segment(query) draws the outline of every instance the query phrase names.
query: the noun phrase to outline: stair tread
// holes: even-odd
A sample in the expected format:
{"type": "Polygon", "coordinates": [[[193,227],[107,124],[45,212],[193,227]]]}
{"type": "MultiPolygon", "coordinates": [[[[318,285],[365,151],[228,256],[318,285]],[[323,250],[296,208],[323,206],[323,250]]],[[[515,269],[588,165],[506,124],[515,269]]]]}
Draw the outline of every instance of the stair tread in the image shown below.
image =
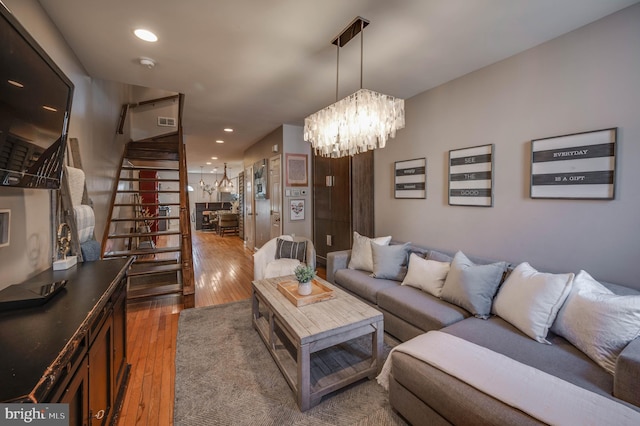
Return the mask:
{"type": "Polygon", "coordinates": [[[127,297],[129,300],[150,297],[154,297],[163,295],[174,294],[182,294],[182,284],[169,284],[152,288],[148,288],[129,290],[127,293],[127,297]]]}
{"type": "Polygon", "coordinates": [[[143,182],[180,182],[180,179],[168,178],[126,178],[120,177],[119,180],[122,181],[143,182]]]}
{"type": "Polygon", "coordinates": [[[116,203],[115,202],[114,207],[143,207],[164,206],[178,206],[181,204],[179,203],[161,203],[163,204],[155,203],[141,203],[143,204],[137,203],[116,203]]]}
{"type": "MultiPolygon", "coordinates": [[[[141,166],[123,166],[120,170],[139,171],[176,171],[176,172],[180,170],[179,168],[165,167],[142,166],[141,166]]],[[[161,160],[164,161],[173,161],[171,160],[161,160]]]]}
{"type": "Polygon", "coordinates": [[[178,216],[151,216],[153,217],[137,218],[112,218],[111,221],[114,222],[138,221],[142,221],[149,220],[149,221],[166,219],[171,220],[176,219],[180,219],[180,217],[178,216]]]}
{"type": "Polygon", "coordinates": [[[169,231],[146,232],[134,233],[108,234],[108,239],[129,238],[141,238],[155,236],[159,236],[178,235],[182,233],[178,230],[171,230],[169,231]]]}
{"type": "Polygon", "coordinates": [[[174,193],[178,194],[182,191],[176,190],[118,190],[117,193],[124,194],[130,193],[134,194],[145,193],[174,193]]]}
{"type": "Polygon", "coordinates": [[[138,268],[134,268],[134,265],[128,272],[128,276],[132,277],[144,275],[149,275],[163,273],[175,271],[181,271],[181,264],[156,265],[144,264],[137,264],[140,266],[138,268]]]}
{"type": "Polygon", "coordinates": [[[181,252],[181,247],[177,247],[150,248],[148,249],[137,249],[118,251],[109,252],[104,254],[104,258],[121,257],[143,255],[149,255],[163,253],[181,252]]]}

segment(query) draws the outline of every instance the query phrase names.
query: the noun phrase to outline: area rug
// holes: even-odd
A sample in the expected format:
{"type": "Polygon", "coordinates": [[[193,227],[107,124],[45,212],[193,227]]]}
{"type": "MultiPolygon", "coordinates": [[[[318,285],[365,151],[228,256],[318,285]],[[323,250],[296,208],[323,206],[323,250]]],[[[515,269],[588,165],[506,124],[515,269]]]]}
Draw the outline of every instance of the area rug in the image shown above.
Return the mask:
{"type": "MultiPolygon", "coordinates": [[[[180,314],[177,339],[174,420],[175,426],[237,425],[405,425],[402,419],[391,410],[386,392],[373,380],[363,380],[345,389],[325,396],[319,404],[303,413],[298,408],[294,395],[256,331],[252,328],[250,300],[222,305],[184,310],[180,314]]],[[[394,342],[385,336],[385,357],[394,342]]],[[[352,344],[365,344],[371,339],[362,339],[352,344]]]]}

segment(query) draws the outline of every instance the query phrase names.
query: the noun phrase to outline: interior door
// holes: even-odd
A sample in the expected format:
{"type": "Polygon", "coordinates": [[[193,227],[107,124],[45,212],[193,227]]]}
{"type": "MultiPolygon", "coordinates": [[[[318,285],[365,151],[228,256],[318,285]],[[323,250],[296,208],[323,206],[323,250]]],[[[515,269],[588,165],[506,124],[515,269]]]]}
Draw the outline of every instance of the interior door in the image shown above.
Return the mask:
{"type": "Polygon", "coordinates": [[[254,204],[253,179],[253,167],[251,166],[245,168],[245,193],[244,202],[245,236],[245,241],[246,247],[252,250],[255,248],[255,227],[254,204]]]}
{"type": "Polygon", "coordinates": [[[281,158],[279,155],[270,158],[269,164],[270,202],[271,213],[270,217],[270,238],[276,238],[282,234],[282,187],[281,158]]]}

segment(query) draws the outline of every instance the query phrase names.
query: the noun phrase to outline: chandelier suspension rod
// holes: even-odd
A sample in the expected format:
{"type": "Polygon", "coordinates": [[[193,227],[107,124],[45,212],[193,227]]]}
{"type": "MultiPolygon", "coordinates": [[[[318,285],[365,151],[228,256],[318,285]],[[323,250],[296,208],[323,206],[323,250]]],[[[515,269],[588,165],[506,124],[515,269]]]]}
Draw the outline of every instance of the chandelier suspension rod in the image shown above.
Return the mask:
{"type": "Polygon", "coordinates": [[[361,26],[360,31],[361,52],[360,57],[361,61],[360,68],[360,89],[363,89],[363,53],[364,25],[364,21],[361,20],[360,23],[361,26]]]}
{"type": "Polygon", "coordinates": [[[340,50],[340,44],[338,43],[336,44],[337,50],[337,63],[336,82],[336,103],[339,99],[339,62],[340,54],[339,56],[340,50]]]}

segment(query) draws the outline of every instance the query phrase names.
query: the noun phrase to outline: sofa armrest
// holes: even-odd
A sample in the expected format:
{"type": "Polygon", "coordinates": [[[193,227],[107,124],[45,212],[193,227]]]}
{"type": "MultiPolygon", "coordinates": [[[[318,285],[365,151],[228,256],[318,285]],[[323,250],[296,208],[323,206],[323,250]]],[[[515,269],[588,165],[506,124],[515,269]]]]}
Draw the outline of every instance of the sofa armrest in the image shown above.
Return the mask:
{"type": "Polygon", "coordinates": [[[351,250],[343,250],[339,251],[331,252],[327,254],[327,270],[326,268],[327,281],[335,285],[335,272],[338,270],[347,268],[350,260],[351,250]]]}
{"type": "Polygon", "coordinates": [[[618,357],[615,368],[613,396],[640,407],[640,391],[639,387],[640,379],[640,336],[627,345],[618,357]]]}

